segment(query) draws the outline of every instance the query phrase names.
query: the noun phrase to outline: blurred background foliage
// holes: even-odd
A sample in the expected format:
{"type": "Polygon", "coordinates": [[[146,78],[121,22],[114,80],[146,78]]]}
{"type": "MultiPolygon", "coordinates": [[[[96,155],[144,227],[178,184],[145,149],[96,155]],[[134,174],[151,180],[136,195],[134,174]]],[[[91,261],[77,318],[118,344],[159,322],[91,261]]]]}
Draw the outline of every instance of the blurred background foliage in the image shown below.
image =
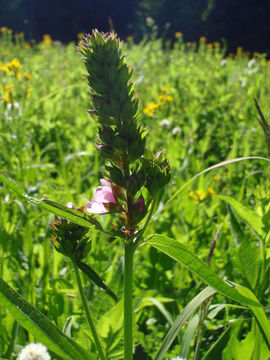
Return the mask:
{"type": "Polygon", "coordinates": [[[206,36],[211,42],[218,41],[223,41],[231,52],[236,50],[237,46],[241,46],[246,50],[270,53],[269,43],[270,27],[270,2],[265,0],[254,1],[250,0],[130,0],[60,0],[56,1],[50,0],[46,1],[26,0],[0,0],[0,26],[5,26],[11,28],[16,32],[24,32],[27,40],[36,39],[37,41],[41,40],[43,34],[49,33],[54,39],[64,42],[76,41],[78,32],[89,32],[92,28],[97,28],[103,31],[109,31],[113,29],[123,38],[132,35],[136,41],[141,40],[148,30],[145,24],[145,18],[150,16],[154,19],[158,29],[158,35],[173,40],[175,32],[181,31],[184,35],[186,41],[197,41],[201,35],[206,36]]]}

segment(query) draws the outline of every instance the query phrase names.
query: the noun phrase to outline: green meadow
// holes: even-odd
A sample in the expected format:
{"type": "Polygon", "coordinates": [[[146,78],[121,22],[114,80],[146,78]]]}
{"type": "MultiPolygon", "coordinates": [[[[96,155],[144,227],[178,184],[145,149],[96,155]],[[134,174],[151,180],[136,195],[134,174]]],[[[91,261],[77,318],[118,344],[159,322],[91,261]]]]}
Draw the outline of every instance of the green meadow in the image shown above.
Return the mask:
{"type": "MultiPolygon", "coordinates": [[[[176,33],[174,45],[153,36],[136,45],[131,37],[126,39],[123,51],[134,70],[135,94],[139,101],[138,122],[148,129],[148,147],[154,151],[165,150],[172,170],[171,181],[159,194],[160,201],[147,230],[147,234],[161,234],[182,244],[206,265],[212,242],[216,238],[216,245],[211,256],[210,268],[221,280],[250,289],[264,308],[265,322],[269,313],[270,272],[269,231],[270,226],[269,181],[270,167],[267,140],[259,121],[260,117],[254,103],[255,97],[266,120],[270,118],[269,104],[270,88],[270,64],[265,55],[259,53],[249,54],[239,47],[236,54],[225,55],[226,50],[221,43],[210,44],[203,36],[197,43],[186,43],[181,33],[176,33]]],[[[26,42],[22,34],[14,34],[9,30],[1,27],[0,51],[0,173],[18,183],[29,196],[39,199],[48,199],[64,204],[71,202],[79,208],[92,199],[106,165],[94,146],[97,133],[97,123],[87,112],[91,107],[84,65],[74,43],[65,45],[46,35],[40,43],[26,42]]],[[[50,225],[54,215],[20,197],[0,181],[0,277],[29,302],[45,315],[61,330],[69,326],[69,336],[84,348],[95,354],[95,347],[74,280],[74,273],[71,262],[52,247],[52,231],[50,225]]],[[[153,359],[166,333],[188,303],[204,289],[205,283],[194,273],[154,247],[146,245],[135,251],[133,289],[135,360],[153,359]]],[[[166,353],[164,359],[210,359],[216,360],[267,359],[270,355],[269,345],[270,333],[260,331],[258,317],[248,308],[217,292],[193,312],[183,325],[166,353]]],[[[108,359],[123,359],[123,316],[120,305],[123,294],[123,247],[118,238],[90,230],[93,245],[86,261],[101,277],[119,299],[118,304],[104,291],[82,274],[84,290],[108,359]]],[[[42,341],[15,319],[7,304],[0,295],[0,358],[11,360],[16,358],[21,349],[28,343],[42,341]]],[[[107,229],[114,229],[114,213],[107,216],[96,216],[107,229]]],[[[51,351],[51,359],[63,359],[51,351]]]]}

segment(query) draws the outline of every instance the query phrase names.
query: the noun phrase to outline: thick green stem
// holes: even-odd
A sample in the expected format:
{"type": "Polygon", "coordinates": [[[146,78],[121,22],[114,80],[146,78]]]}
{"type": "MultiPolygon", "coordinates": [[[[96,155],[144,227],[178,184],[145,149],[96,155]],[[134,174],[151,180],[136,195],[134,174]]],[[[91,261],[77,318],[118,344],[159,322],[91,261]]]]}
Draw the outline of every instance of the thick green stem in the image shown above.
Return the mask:
{"type": "Polygon", "coordinates": [[[105,360],[106,360],[100,341],[94,324],[86,298],[83,288],[80,276],[78,267],[75,261],[73,261],[73,264],[79,289],[81,297],[85,311],[89,325],[91,329],[94,339],[97,349],[99,353],[100,359],[105,360]]]}
{"type": "Polygon", "coordinates": [[[126,242],[125,245],[125,252],[124,275],[124,360],[133,360],[133,316],[132,295],[132,289],[133,267],[133,252],[134,254],[133,244],[126,242]]]}

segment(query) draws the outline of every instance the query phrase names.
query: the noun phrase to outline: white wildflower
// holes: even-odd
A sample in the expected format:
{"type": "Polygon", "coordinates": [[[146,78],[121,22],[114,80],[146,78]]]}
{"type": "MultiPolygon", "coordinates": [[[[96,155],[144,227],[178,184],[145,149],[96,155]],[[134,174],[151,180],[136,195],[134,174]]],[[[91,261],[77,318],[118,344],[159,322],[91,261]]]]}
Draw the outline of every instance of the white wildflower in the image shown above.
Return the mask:
{"type": "Polygon", "coordinates": [[[39,343],[31,343],[23,348],[18,357],[17,360],[51,360],[51,358],[45,346],[39,343]]]}
{"type": "Polygon", "coordinates": [[[177,126],[175,127],[174,127],[172,131],[172,135],[177,136],[175,135],[181,134],[182,130],[181,127],[177,126]]]}
{"type": "Polygon", "coordinates": [[[248,65],[248,68],[251,68],[256,65],[256,60],[255,59],[251,59],[248,63],[247,67],[248,65]]]}
{"type": "Polygon", "coordinates": [[[227,65],[227,61],[228,60],[224,59],[220,62],[220,66],[223,67],[227,65]]]}
{"type": "Polygon", "coordinates": [[[163,128],[168,128],[170,125],[170,121],[168,119],[164,119],[160,121],[160,126],[165,127],[163,128]]]}

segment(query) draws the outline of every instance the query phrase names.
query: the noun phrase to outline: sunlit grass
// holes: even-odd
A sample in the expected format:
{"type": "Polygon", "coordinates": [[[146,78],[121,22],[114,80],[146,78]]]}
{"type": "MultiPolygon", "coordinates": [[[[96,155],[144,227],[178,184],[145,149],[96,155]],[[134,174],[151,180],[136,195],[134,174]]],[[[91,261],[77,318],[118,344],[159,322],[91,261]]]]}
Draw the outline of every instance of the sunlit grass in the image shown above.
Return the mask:
{"type": "MultiPolygon", "coordinates": [[[[162,195],[163,204],[192,176],[210,166],[224,160],[248,155],[267,156],[263,133],[257,123],[253,97],[257,98],[267,118],[269,114],[268,100],[270,91],[270,64],[263,54],[248,55],[239,47],[237,54],[224,57],[225,49],[218,43],[210,44],[202,37],[198,44],[184,43],[182,34],[177,33],[173,48],[166,47],[160,40],[144,41],[137,45],[129,41],[126,46],[129,62],[135,66],[135,79],[142,115],[139,121],[151,130],[151,148],[165,148],[173,170],[172,182],[162,195]]],[[[85,110],[90,107],[87,84],[81,75],[84,70],[74,44],[64,45],[45,35],[41,44],[25,42],[22,34],[13,39],[10,30],[1,28],[0,53],[0,122],[0,161],[1,171],[21,184],[28,194],[66,203],[70,201],[79,206],[91,198],[99,179],[99,172],[105,166],[92,146],[97,128],[85,110]]],[[[256,248],[259,238],[234,213],[233,209],[220,200],[218,195],[230,195],[260,215],[267,215],[269,195],[269,167],[258,161],[249,161],[214,170],[200,177],[167,207],[152,222],[152,231],[174,237],[185,244],[205,262],[214,235],[221,229],[211,266],[219,275],[246,286],[240,259],[239,236],[248,237],[256,248]]],[[[72,283],[71,264],[50,249],[50,215],[18,199],[2,184],[0,190],[0,275],[32,304],[37,307],[62,329],[71,313],[74,317],[72,335],[81,345],[89,344],[83,313],[72,283]]],[[[169,319],[152,303],[141,304],[142,297],[159,299],[174,318],[202,286],[198,279],[181,268],[170,259],[151,248],[135,256],[136,314],[139,325],[139,342],[151,360],[161,339],[169,319]]],[[[88,260],[116,293],[120,291],[123,278],[122,251],[114,239],[94,235],[94,245],[88,260]]],[[[34,340],[26,331],[18,327],[6,309],[0,308],[0,356],[6,355],[14,344],[12,351],[19,352],[19,346],[34,340]]],[[[87,296],[92,299],[96,319],[104,319],[112,304],[112,299],[85,280],[87,296]]],[[[225,328],[229,321],[238,317],[237,309],[228,309],[218,319],[214,319],[208,330],[216,340],[220,327],[225,328]]],[[[116,351],[121,348],[117,325],[113,323],[116,351]]],[[[182,337],[180,333],[178,344],[172,350],[171,356],[177,355],[182,337]]],[[[207,332],[202,345],[205,352],[209,347],[207,332]]],[[[268,304],[264,294],[258,293],[261,301],[268,304]]],[[[217,301],[224,301],[220,296],[217,301]]]]}

